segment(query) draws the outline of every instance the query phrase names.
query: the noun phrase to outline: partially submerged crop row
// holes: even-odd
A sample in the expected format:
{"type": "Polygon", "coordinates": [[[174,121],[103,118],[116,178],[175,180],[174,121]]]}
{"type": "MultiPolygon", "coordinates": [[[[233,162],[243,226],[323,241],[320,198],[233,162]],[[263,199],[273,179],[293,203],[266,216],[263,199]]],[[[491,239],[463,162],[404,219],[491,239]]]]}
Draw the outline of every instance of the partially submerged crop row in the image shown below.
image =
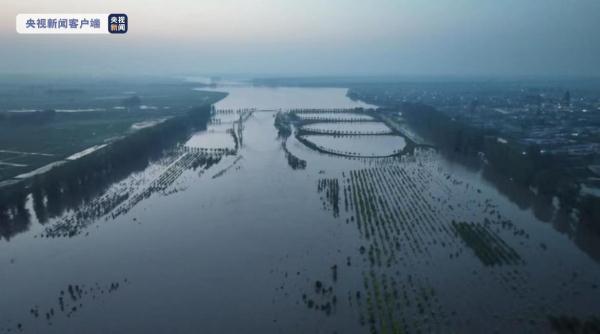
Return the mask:
{"type": "Polygon", "coordinates": [[[170,162],[170,164],[152,181],[141,191],[134,195],[131,195],[136,191],[135,186],[123,186],[96,199],[78,209],[71,215],[65,217],[53,224],[45,228],[43,236],[52,238],[57,237],[72,237],[79,234],[90,224],[102,217],[107,216],[107,218],[113,219],[121,215],[126,213],[143,200],[149,197],[154,193],[159,192],[166,194],[165,190],[187,169],[195,169],[199,167],[207,168],[221,159],[221,155],[215,154],[206,154],[200,151],[192,150],[186,153],[184,148],[183,153],[179,153],[178,157],[170,162]]]}
{"type": "MultiPolygon", "coordinates": [[[[318,188],[327,209],[333,210],[328,189],[333,188],[334,180],[338,180],[340,214],[346,222],[355,224],[363,245],[359,247],[360,256],[367,267],[363,272],[363,289],[349,294],[350,304],[354,298],[359,306],[361,323],[368,326],[372,333],[424,332],[439,331],[449,320],[435,292],[421,271],[445,257],[439,257],[445,252],[450,260],[464,255],[466,246],[474,251],[473,264],[481,262],[487,265],[513,265],[523,263],[521,256],[500,235],[499,229],[513,231],[515,236],[527,235],[511,222],[503,217],[491,200],[482,198],[481,190],[446,173],[436,165],[430,153],[418,151],[416,155],[373,162],[370,167],[341,173],[341,178],[320,179],[318,188]],[[477,224],[455,223],[467,219],[482,219],[477,224]]],[[[490,271],[510,292],[522,298],[526,292],[526,280],[521,271],[516,268],[490,271]]]]}
{"type": "Polygon", "coordinates": [[[176,161],[171,165],[155,180],[145,189],[141,192],[135,195],[126,203],[112,213],[112,218],[113,218],[126,213],[138,203],[143,200],[149,197],[154,193],[166,190],[184,171],[191,168],[195,169],[201,166],[208,168],[221,159],[221,155],[204,154],[202,151],[193,151],[185,153],[176,161]]]}
{"type": "Polygon", "coordinates": [[[503,240],[498,235],[481,224],[462,222],[457,222],[453,221],[452,226],[456,232],[469,248],[470,247],[483,264],[487,266],[502,265],[521,264],[522,260],[518,253],[503,240]]]}
{"type": "Polygon", "coordinates": [[[318,193],[325,193],[322,198],[324,208],[332,210],[334,217],[339,217],[339,209],[340,195],[339,197],[340,189],[338,179],[334,178],[330,178],[326,179],[320,179],[318,182],[318,193]]]}

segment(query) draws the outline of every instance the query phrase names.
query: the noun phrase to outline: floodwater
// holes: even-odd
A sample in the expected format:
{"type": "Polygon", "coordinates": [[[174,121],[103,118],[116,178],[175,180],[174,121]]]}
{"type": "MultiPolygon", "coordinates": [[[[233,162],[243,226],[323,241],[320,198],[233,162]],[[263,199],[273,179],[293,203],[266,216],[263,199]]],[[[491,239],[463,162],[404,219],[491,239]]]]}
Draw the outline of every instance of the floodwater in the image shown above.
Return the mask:
{"type": "Polygon", "coordinates": [[[307,88],[285,87],[248,86],[230,85],[232,86],[220,87],[211,89],[205,88],[200,88],[197,90],[220,91],[227,91],[229,96],[215,105],[219,109],[253,108],[266,110],[293,109],[301,108],[306,109],[320,108],[324,109],[339,108],[359,108],[357,107],[369,108],[374,106],[358,101],[354,101],[346,97],[347,89],[341,88],[307,88]]]}
{"type": "Polygon", "coordinates": [[[233,148],[235,144],[233,139],[231,135],[222,130],[220,131],[212,131],[196,133],[187,141],[185,145],[190,147],[205,148],[233,148]]]}
{"type": "MultiPolygon", "coordinates": [[[[235,155],[223,156],[217,164],[194,163],[199,157],[177,146],[145,166],[139,167],[83,200],[50,198],[26,203],[29,213],[22,225],[3,227],[0,243],[0,280],[4,287],[0,301],[0,332],[49,333],[278,333],[461,332],[548,332],[551,327],[550,317],[571,316],[584,320],[596,315],[600,305],[600,271],[595,239],[587,239],[558,211],[534,202],[526,191],[518,191],[487,174],[444,157],[432,150],[415,150],[415,154],[393,159],[362,159],[339,157],[313,151],[291,136],[287,140],[288,153],[306,161],[305,169],[291,169],[273,123],[275,112],[253,112],[243,124],[243,143],[235,155]]],[[[229,96],[217,104],[217,108],[289,109],[294,108],[353,108],[362,104],[347,99],[341,89],[231,87],[229,96]]],[[[226,126],[216,124],[190,138],[197,145],[221,146],[226,126]]]]}

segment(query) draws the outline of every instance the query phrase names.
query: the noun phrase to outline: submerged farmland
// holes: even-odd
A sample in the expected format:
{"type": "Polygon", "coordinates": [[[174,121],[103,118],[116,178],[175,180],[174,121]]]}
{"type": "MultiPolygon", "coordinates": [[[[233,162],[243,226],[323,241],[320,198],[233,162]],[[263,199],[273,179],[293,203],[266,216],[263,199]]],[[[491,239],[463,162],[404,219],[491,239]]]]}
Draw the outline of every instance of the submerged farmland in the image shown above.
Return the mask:
{"type": "MultiPolygon", "coordinates": [[[[344,89],[295,88],[282,90],[257,87],[233,87],[229,96],[215,105],[205,128],[173,136],[161,135],[163,145],[156,144],[120,165],[107,160],[98,169],[75,182],[62,176],[25,194],[23,202],[0,221],[0,274],[7,288],[0,302],[0,333],[35,333],[149,331],[177,332],[346,333],[504,332],[597,331],[600,271],[597,241],[584,232],[571,240],[563,233],[573,226],[568,215],[555,207],[527,207],[497,182],[438,152],[396,119],[387,118],[371,106],[346,98],[344,89]]],[[[77,160],[89,159],[100,152],[93,152],[77,160]]]]}

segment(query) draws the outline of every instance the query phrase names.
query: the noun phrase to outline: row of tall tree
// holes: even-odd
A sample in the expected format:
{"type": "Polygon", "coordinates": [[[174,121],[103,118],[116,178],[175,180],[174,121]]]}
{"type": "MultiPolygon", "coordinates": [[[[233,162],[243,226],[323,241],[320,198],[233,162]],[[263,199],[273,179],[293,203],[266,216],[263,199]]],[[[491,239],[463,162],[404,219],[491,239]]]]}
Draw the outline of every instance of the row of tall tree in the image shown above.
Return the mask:
{"type": "Polygon", "coordinates": [[[582,176],[580,170],[572,168],[569,157],[555,154],[542,154],[539,147],[532,145],[525,146],[511,141],[498,140],[499,132],[479,129],[454,119],[433,107],[421,104],[405,103],[400,107],[405,118],[411,125],[428,137],[443,151],[468,155],[483,154],[489,165],[495,171],[526,187],[535,187],[541,195],[549,197],[557,196],[563,206],[580,210],[583,220],[594,224],[600,231],[600,199],[593,197],[580,196],[580,186],[578,181],[582,176]]]}
{"type": "Polygon", "coordinates": [[[75,208],[106,190],[113,183],[126,177],[133,172],[145,169],[150,161],[159,158],[164,150],[189,137],[190,133],[199,129],[204,129],[210,118],[210,106],[195,107],[184,115],[172,118],[155,126],[139,130],[113,143],[106,148],[54,168],[47,172],[8,186],[0,188],[0,236],[7,238],[23,229],[23,225],[28,223],[28,214],[25,205],[28,195],[32,194],[34,211],[39,221],[43,223],[49,218],[60,215],[67,208],[75,208]]]}

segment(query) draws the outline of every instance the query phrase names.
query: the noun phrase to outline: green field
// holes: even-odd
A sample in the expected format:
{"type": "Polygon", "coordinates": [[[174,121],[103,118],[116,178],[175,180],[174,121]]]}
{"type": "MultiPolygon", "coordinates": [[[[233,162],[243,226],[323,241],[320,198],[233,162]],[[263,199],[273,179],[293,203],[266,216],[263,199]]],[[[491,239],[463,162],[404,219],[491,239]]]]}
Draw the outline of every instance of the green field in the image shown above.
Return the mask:
{"type": "Polygon", "coordinates": [[[115,83],[108,81],[94,81],[90,83],[73,81],[60,85],[48,83],[35,85],[26,81],[16,85],[7,85],[0,83],[0,115],[5,116],[0,118],[0,181],[34,170],[54,161],[60,160],[95,145],[101,144],[135,131],[132,126],[137,123],[162,120],[185,113],[192,107],[207,104],[211,104],[223,98],[224,94],[192,90],[194,85],[170,82],[151,84],[140,84],[135,82],[115,83]],[[14,119],[30,113],[23,110],[56,110],[50,118],[42,120],[14,119]],[[126,102],[133,97],[139,100],[133,105],[126,102]],[[93,110],[73,112],[71,110],[93,110]]]}

